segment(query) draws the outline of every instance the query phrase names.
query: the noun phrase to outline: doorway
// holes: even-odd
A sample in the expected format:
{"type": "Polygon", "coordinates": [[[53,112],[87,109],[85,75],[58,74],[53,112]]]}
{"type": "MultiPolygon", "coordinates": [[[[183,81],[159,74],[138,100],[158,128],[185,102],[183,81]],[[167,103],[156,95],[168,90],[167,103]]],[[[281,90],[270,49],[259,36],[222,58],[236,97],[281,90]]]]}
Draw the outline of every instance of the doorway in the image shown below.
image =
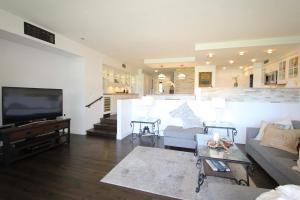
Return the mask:
{"type": "Polygon", "coordinates": [[[250,74],[249,81],[249,87],[252,88],[253,88],[253,78],[254,78],[253,74],[250,74]]]}

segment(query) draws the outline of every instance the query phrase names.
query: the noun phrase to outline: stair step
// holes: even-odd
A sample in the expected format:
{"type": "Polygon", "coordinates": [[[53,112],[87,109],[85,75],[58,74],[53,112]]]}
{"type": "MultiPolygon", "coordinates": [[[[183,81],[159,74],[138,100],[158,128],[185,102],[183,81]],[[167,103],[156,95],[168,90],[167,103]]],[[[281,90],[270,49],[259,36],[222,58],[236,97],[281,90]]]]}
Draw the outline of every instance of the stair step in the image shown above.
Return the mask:
{"type": "Polygon", "coordinates": [[[110,117],[103,116],[103,118],[108,119],[117,120],[117,115],[115,114],[113,115],[108,116],[110,117]]]}
{"type": "Polygon", "coordinates": [[[103,123],[97,123],[95,124],[94,125],[94,129],[99,130],[105,130],[112,131],[116,132],[117,130],[117,126],[115,125],[103,123]]]}
{"type": "Polygon", "coordinates": [[[102,118],[100,120],[101,123],[106,124],[113,125],[117,125],[117,120],[116,119],[112,119],[102,118]]]}
{"type": "Polygon", "coordinates": [[[103,137],[116,138],[116,132],[112,131],[101,130],[97,130],[93,128],[88,130],[87,131],[87,135],[92,136],[99,136],[103,137]]]}

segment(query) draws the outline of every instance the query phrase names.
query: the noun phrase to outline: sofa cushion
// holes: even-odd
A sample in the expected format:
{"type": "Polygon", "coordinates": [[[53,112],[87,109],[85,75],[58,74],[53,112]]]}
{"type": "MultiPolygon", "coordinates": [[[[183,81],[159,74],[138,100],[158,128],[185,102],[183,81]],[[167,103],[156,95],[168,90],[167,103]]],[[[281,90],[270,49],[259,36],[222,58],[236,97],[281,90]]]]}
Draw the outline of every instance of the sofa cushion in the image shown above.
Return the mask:
{"type": "Polygon", "coordinates": [[[197,145],[196,141],[190,139],[186,139],[171,137],[164,137],[164,145],[166,146],[170,146],[183,148],[194,149],[196,148],[196,143],[197,145]]]}
{"type": "Polygon", "coordinates": [[[277,156],[278,157],[282,157],[284,158],[295,159],[293,160],[297,159],[297,155],[291,153],[278,149],[270,147],[267,147],[260,145],[260,141],[258,141],[254,139],[249,139],[247,145],[251,147],[251,149],[260,155],[266,160],[270,162],[271,162],[272,158],[277,156]]]}
{"type": "Polygon", "coordinates": [[[293,125],[291,120],[289,119],[284,119],[284,120],[272,122],[262,121],[261,124],[258,135],[256,137],[257,140],[261,140],[266,130],[266,129],[269,125],[273,125],[280,129],[293,129],[293,125]]]}
{"type": "Polygon", "coordinates": [[[300,173],[294,170],[292,170],[292,167],[297,165],[295,160],[293,159],[292,159],[281,157],[276,156],[271,158],[273,166],[282,173],[294,184],[299,184],[300,186],[300,173]]]}
{"type": "Polygon", "coordinates": [[[293,120],[292,123],[294,129],[300,129],[300,121],[293,120]]]}
{"type": "Polygon", "coordinates": [[[195,128],[183,129],[182,127],[174,126],[168,126],[164,131],[164,136],[167,137],[172,137],[186,139],[194,140],[196,134],[203,133],[203,129],[201,128],[195,128]]]}

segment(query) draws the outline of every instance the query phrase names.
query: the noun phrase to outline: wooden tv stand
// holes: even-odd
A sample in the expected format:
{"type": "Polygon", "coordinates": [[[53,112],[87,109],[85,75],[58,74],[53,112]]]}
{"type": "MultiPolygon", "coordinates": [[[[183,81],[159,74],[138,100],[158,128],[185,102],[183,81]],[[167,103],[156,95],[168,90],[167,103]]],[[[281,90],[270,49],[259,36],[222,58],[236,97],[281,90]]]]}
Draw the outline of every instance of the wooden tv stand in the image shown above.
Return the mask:
{"type": "Polygon", "coordinates": [[[0,141],[2,141],[2,146],[0,149],[0,154],[2,159],[5,164],[9,164],[13,162],[24,158],[44,151],[52,148],[59,145],[66,144],[70,144],[70,119],[60,119],[56,120],[50,120],[33,123],[17,127],[10,128],[0,129],[0,141]]]}

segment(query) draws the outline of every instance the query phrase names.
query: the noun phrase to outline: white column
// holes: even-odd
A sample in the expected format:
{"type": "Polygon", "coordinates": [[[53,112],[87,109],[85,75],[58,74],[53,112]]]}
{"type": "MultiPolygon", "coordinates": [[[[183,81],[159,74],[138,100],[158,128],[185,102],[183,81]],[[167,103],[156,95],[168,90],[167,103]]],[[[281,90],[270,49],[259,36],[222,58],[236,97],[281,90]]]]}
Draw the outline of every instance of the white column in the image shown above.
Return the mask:
{"type": "Polygon", "coordinates": [[[144,74],[142,69],[140,69],[139,68],[138,73],[136,77],[136,85],[137,93],[138,93],[140,97],[144,96],[144,74]]]}
{"type": "Polygon", "coordinates": [[[256,88],[262,87],[264,84],[262,71],[263,63],[254,63],[253,66],[253,87],[256,88]]]}

